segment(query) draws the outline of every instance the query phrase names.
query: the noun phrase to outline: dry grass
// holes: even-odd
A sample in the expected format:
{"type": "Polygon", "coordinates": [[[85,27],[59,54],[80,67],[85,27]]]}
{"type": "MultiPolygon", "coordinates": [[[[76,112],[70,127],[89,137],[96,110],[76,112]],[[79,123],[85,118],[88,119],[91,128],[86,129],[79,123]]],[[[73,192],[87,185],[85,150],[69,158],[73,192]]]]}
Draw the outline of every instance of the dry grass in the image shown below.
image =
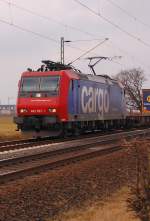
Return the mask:
{"type": "MultiPolygon", "coordinates": [[[[135,211],[137,216],[138,217],[139,217],[141,221],[149,221],[150,219],[150,168],[149,149],[150,145],[149,144],[149,140],[146,141],[141,143],[141,142],[136,141],[131,144],[135,150],[136,164],[136,180],[135,185],[131,185],[130,188],[131,195],[129,199],[128,200],[128,204],[129,208],[135,211]]],[[[130,149],[127,150],[130,152],[130,149]]]]}
{"type": "MultiPolygon", "coordinates": [[[[85,210],[79,210],[69,211],[69,212],[62,215],[55,220],[56,221],[139,221],[139,219],[137,218],[135,218],[135,214],[131,212],[128,211],[127,206],[127,199],[129,196],[129,191],[127,187],[120,190],[116,193],[109,199],[108,198],[105,202],[101,202],[84,209],[85,210]]],[[[53,220],[49,220],[47,221],[51,221],[53,220]]]]}
{"type": "Polygon", "coordinates": [[[21,133],[16,131],[16,126],[13,122],[13,117],[11,116],[0,116],[0,140],[18,139],[19,139],[23,138],[21,134],[21,133]]]}

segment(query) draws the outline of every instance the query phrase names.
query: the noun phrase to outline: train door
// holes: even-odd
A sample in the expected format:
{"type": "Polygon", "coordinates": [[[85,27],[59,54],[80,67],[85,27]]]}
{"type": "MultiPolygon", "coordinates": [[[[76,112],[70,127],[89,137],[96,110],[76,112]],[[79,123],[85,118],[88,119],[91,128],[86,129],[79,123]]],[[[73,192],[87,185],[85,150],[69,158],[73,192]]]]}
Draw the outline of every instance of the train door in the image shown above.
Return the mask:
{"type": "Polygon", "coordinates": [[[76,114],[77,116],[79,112],[79,106],[78,102],[79,102],[78,96],[79,92],[78,84],[78,80],[72,80],[70,81],[69,94],[69,114],[74,115],[73,118],[76,114]]]}

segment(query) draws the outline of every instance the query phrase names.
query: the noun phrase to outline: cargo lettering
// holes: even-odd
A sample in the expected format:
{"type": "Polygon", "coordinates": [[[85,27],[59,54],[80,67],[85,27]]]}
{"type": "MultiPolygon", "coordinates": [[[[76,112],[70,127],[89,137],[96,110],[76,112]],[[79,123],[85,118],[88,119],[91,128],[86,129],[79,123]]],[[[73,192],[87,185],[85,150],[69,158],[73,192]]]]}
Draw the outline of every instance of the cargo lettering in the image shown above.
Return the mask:
{"type": "Polygon", "coordinates": [[[107,89],[97,88],[83,86],[82,88],[81,97],[81,105],[83,113],[100,113],[102,115],[109,112],[109,94],[107,89]]]}

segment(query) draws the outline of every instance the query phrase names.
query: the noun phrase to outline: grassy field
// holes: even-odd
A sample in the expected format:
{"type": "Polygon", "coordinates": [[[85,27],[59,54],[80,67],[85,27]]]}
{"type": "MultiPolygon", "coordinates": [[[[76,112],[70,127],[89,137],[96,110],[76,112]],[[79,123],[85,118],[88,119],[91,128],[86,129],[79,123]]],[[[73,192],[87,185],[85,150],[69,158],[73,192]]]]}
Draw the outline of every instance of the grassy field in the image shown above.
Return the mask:
{"type": "Polygon", "coordinates": [[[0,116],[0,140],[4,140],[19,139],[23,138],[21,133],[17,131],[16,130],[16,126],[13,122],[13,117],[11,116],[0,116]]]}
{"type": "Polygon", "coordinates": [[[94,205],[89,208],[82,210],[77,209],[79,210],[70,211],[67,213],[57,218],[59,219],[53,220],[47,220],[50,221],[60,221],[58,220],[65,221],[140,221],[137,217],[136,219],[134,212],[129,211],[129,210],[127,207],[127,203],[126,201],[129,196],[129,192],[128,188],[125,187],[120,190],[109,199],[104,202],[97,203],[97,205],[94,205]]]}

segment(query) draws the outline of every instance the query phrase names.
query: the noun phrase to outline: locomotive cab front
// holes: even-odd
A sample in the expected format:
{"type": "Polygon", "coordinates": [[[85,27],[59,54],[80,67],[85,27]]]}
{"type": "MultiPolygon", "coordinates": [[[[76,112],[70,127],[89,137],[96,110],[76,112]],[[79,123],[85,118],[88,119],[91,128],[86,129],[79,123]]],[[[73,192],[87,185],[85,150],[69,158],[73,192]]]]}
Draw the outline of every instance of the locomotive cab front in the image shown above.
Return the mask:
{"type": "Polygon", "coordinates": [[[58,130],[60,127],[60,122],[64,119],[66,119],[65,112],[66,107],[65,106],[65,101],[67,89],[67,84],[65,88],[62,85],[65,77],[63,72],[54,71],[52,72],[27,72],[23,73],[19,85],[17,104],[17,115],[14,119],[14,122],[17,124],[18,130],[24,131],[34,131],[39,132],[45,130],[58,130]],[[60,98],[64,97],[64,99],[60,98]]]}

